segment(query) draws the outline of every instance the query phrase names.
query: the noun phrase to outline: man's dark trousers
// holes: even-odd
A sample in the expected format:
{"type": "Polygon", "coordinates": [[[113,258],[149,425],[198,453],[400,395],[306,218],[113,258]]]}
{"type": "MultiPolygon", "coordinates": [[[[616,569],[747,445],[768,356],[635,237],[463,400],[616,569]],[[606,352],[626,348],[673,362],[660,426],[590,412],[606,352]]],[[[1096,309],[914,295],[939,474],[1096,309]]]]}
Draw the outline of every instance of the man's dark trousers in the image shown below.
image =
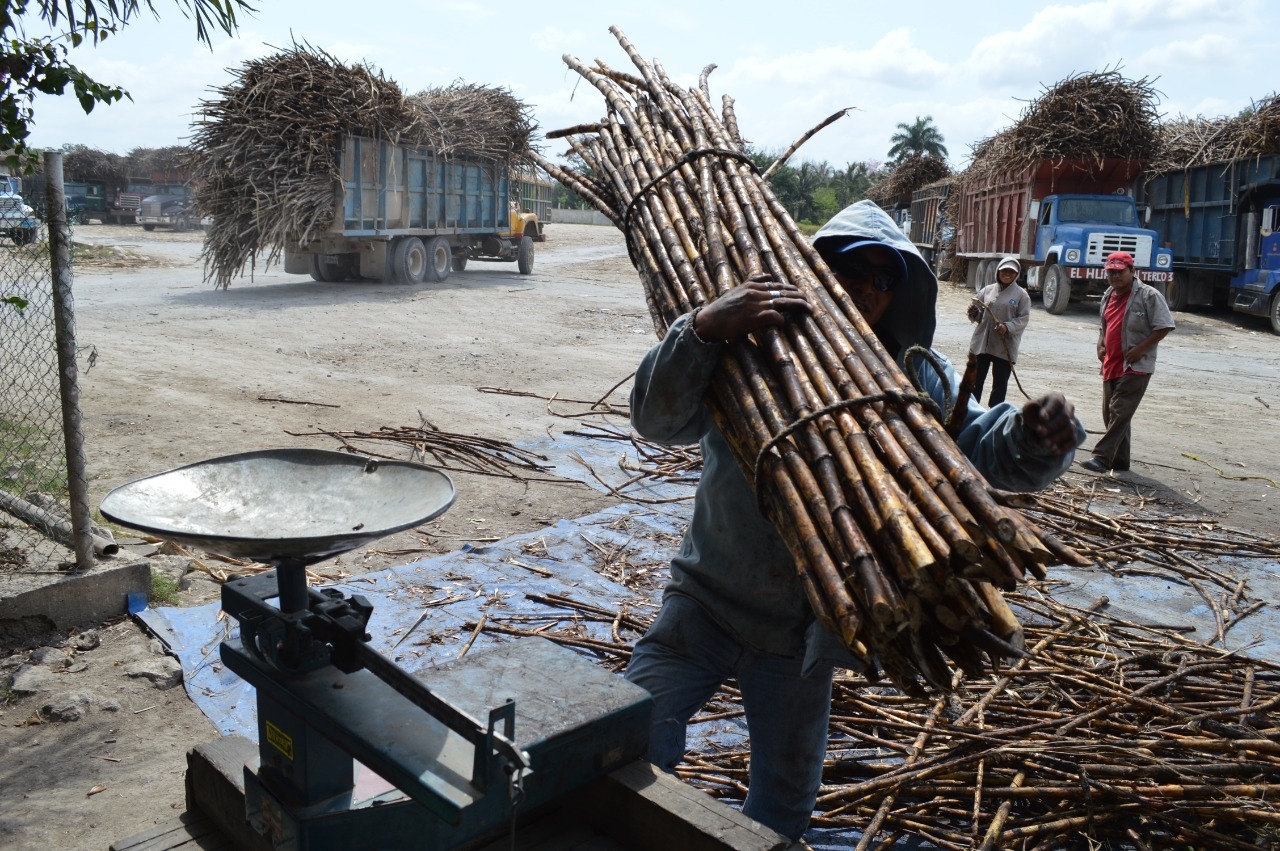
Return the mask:
{"type": "Polygon", "coordinates": [[[1151,374],[1127,374],[1104,383],[1102,401],[1103,416],[1106,432],[1092,450],[1092,455],[1104,462],[1112,469],[1127,470],[1130,465],[1130,443],[1131,421],[1144,395],[1151,378],[1151,374]]]}

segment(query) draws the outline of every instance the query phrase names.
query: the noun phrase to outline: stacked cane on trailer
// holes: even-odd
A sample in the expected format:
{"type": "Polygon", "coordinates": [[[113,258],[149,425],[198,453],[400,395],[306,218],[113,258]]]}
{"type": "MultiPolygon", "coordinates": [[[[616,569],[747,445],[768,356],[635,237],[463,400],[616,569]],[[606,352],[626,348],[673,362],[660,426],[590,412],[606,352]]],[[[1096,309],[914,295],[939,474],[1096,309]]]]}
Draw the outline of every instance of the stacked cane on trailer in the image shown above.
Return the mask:
{"type": "Polygon", "coordinates": [[[647,63],[616,27],[611,30],[640,72],[638,76],[565,56],[564,61],[605,96],[607,114],[600,122],[547,135],[566,138],[590,172],[573,172],[541,159],[550,174],[597,207],[623,230],[660,336],[676,318],[753,276],[767,274],[800,287],[814,306],[812,314],[729,343],[707,403],[768,516],[788,545],[815,616],[875,673],[878,665],[904,690],[920,694],[920,681],[945,690],[953,681],[948,658],[966,672],[978,676],[996,659],[1021,653],[1022,629],[999,591],[1013,589],[1028,573],[1043,578],[1045,565],[1082,558],[1033,526],[984,481],[947,434],[931,400],[919,394],[746,157],[729,96],[719,113],[712,107],[705,70],[696,89],[675,86],[658,62],[647,63]]]}

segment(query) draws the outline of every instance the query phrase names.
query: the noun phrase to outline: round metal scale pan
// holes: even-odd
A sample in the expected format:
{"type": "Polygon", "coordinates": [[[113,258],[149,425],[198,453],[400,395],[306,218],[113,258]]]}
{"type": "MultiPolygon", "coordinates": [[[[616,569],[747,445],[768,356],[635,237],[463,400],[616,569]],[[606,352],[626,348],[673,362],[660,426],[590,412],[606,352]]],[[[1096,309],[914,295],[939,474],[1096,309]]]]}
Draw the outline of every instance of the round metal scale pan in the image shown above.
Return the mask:
{"type": "Polygon", "coordinates": [[[223,456],[142,478],[112,489],[101,502],[101,513],[109,520],[131,528],[222,555],[268,563],[295,562],[313,563],[435,518],[451,507],[456,494],[449,476],[425,465],[402,461],[372,460],[341,452],[305,449],[274,449],[223,456]]]}

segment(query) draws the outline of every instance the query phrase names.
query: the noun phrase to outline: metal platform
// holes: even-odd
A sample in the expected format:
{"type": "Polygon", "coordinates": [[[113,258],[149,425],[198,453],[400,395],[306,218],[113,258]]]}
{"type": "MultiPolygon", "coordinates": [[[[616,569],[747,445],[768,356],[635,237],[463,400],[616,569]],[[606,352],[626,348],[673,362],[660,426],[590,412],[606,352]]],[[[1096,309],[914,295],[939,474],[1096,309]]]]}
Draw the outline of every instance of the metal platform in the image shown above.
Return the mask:
{"type": "MultiPolygon", "coordinates": [[[[742,815],[739,811],[641,761],[635,761],[592,783],[550,807],[529,814],[518,822],[514,848],[518,851],[648,851],[679,848],[683,851],[783,851],[789,843],[780,835],[742,815]]],[[[271,851],[244,821],[244,768],[256,766],[259,751],[252,741],[240,736],[231,736],[195,748],[188,753],[187,811],[170,822],[113,844],[110,851],[223,851],[227,849],[271,851]]],[[[511,851],[510,837],[506,831],[459,847],[456,851],[511,851]]]]}

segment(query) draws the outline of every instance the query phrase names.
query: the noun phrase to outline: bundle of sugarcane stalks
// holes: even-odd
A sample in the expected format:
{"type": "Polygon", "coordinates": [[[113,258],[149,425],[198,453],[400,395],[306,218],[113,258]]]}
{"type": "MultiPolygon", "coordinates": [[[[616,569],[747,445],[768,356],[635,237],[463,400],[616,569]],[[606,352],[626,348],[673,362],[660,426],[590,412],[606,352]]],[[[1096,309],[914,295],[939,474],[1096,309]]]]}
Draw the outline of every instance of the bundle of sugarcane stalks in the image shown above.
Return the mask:
{"type": "Polygon", "coordinates": [[[1237,116],[1214,118],[1180,116],[1161,125],[1159,151],[1149,170],[1156,173],[1214,163],[1225,163],[1246,157],[1280,153],[1280,96],[1273,94],[1254,104],[1237,116]]]}
{"type": "Polygon", "coordinates": [[[867,194],[868,198],[884,208],[893,203],[910,203],[912,193],[928,184],[952,176],[952,170],[943,158],[932,154],[915,154],[906,158],[900,163],[885,177],[871,187],[867,194]]]}
{"type": "Polygon", "coordinates": [[[564,57],[566,63],[605,96],[607,115],[599,122],[547,135],[566,138],[591,173],[571,172],[543,158],[540,164],[581,197],[588,199],[623,230],[660,335],[680,316],[762,272],[800,287],[813,305],[813,313],[728,343],[707,402],[769,518],[788,544],[811,607],[824,625],[875,672],[877,663],[903,690],[922,696],[925,683],[944,690],[951,682],[950,659],[967,672],[980,674],[998,657],[1019,655],[1023,631],[999,591],[1013,588],[1029,573],[1043,578],[1046,564],[1081,558],[1004,506],[943,429],[930,401],[917,392],[746,156],[730,97],[713,109],[704,70],[697,88],[675,86],[658,62],[646,62],[620,31],[612,29],[640,75],[564,57]]]}
{"type": "Polygon", "coordinates": [[[1159,117],[1153,83],[1145,78],[1130,81],[1114,68],[1101,71],[1073,75],[1049,87],[1028,105],[1014,125],[973,146],[970,166],[957,178],[961,182],[982,181],[1002,172],[1017,171],[1044,160],[1066,160],[1099,163],[1107,159],[1148,161],[1156,155],[1159,141],[1159,117]]]}

